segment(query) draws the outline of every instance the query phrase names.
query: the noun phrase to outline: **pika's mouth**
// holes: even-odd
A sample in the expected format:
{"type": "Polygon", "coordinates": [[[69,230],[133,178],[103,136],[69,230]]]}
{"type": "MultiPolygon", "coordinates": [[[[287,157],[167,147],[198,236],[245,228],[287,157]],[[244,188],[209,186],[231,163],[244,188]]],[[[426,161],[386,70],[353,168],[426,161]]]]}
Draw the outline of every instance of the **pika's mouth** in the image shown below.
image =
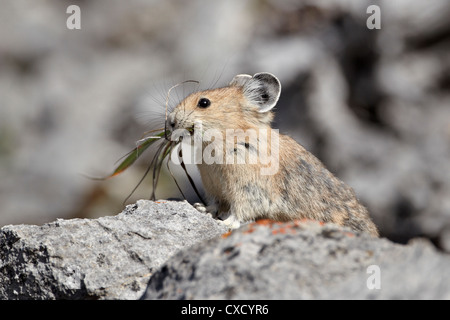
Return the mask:
{"type": "Polygon", "coordinates": [[[194,135],[194,127],[195,129],[194,123],[192,126],[186,129],[192,137],[193,133],[194,135]]]}
{"type": "Polygon", "coordinates": [[[185,128],[180,129],[182,128],[177,129],[167,130],[167,140],[170,140],[176,142],[180,142],[185,138],[190,138],[194,136],[195,128],[193,124],[192,126],[185,128]]]}

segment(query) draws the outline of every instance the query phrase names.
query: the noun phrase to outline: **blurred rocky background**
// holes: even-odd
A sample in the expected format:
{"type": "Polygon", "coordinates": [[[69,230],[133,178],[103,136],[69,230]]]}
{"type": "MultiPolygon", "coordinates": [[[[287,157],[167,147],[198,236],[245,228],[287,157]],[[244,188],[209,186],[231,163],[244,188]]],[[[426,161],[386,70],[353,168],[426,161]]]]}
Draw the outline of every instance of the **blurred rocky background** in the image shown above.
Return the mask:
{"type": "MultiPolygon", "coordinates": [[[[84,175],[103,176],[111,173],[117,159],[130,150],[145,131],[163,127],[166,93],[172,85],[187,79],[199,80],[201,88],[225,85],[236,73],[272,72],[280,78],[283,87],[274,127],[292,136],[321,159],[329,169],[354,188],[361,201],[366,204],[383,236],[402,243],[415,236],[426,236],[440,249],[450,251],[450,4],[447,0],[397,0],[393,1],[335,0],[321,1],[267,0],[189,1],[99,0],[95,1],[29,0],[0,0],[0,225],[26,223],[40,224],[61,218],[102,216],[122,212],[123,201],[141,178],[151,159],[151,151],[123,174],[107,181],[93,181],[84,175]],[[81,30],[68,30],[66,8],[73,3],[81,8],[81,30]],[[381,29],[369,30],[365,24],[370,15],[365,11],[373,3],[381,8],[381,29]]],[[[169,174],[164,172],[156,194],[158,198],[181,198],[169,174]]],[[[183,172],[172,167],[190,202],[197,201],[183,172]]],[[[151,193],[151,176],[127,202],[149,197],[151,193]]],[[[197,87],[187,84],[172,95],[171,107],[197,87]]],[[[194,167],[190,171],[200,187],[194,167]]]]}

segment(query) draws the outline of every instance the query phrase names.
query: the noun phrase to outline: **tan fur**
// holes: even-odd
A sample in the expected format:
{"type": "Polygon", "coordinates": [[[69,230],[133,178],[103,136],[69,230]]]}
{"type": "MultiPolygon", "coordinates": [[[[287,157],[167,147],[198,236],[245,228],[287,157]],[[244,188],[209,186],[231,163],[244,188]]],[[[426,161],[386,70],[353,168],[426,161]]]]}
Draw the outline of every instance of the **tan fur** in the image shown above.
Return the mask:
{"type": "MultiPolygon", "coordinates": [[[[247,138],[249,147],[229,141],[223,144],[222,153],[235,153],[237,157],[246,158],[245,164],[198,164],[210,210],[214,211],[234,228],[240,223],[261,218],[267,218],[280,221],[287,221],[304,218],[313,219],[349,227],[354,230],[367,232],[378,237],[378,230],[371,220],[365,207],[358,202],[353,190],[330,173],[317,158],[288,136],[277,133],[274,137],[279,139],[279,169],[274,175],[261,175],[262,163],[250,164],[248,159],[249,153],[253,152],[258,142],[247,138]]],[[[204,132],[209,129],[219,129],[225,138],[227,129],[271,129],[270,124],[274,116],[271,111],[260,113],[255,105],[247,99],[241,86],[231,85],[227,87],[193,93],[177,106],[169,117],[173,129],[182,128],[192,128],[195,121],[201,120],[204,132]],[[208,98],[212,104],[207,108],[200,108],[196,105],[201,98],[208,98]]],[[[268,140],[267,146],[270,154],[272,140],[268,140]]],[[[212,142],[203,143],[203,151],[212,142]]],[[[238,85],[242,81],[235,81],[238,85]]]]}

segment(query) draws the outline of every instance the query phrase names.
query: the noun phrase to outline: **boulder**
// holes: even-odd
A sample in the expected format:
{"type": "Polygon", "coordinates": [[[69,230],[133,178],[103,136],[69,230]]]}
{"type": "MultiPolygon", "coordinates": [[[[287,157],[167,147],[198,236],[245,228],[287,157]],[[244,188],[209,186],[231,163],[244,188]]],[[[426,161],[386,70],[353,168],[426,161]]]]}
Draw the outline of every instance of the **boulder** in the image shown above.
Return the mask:
{"type": "Polygon", "coordinates": [[[185,201],[155,201],[139,200],[136,204],[127,206],[120,214],[96,219],[61,219],[41,226],[31,225],[9,225],[0,229],[0,299],[245,299],[450,299],[450,278],[446,275],[450,265],[450,256],[437,251],[426,239],[416,239],[406,245],[396,244],[384,238],[377,238],[334,225],[305,220],[282,223],[264,220],[245,225],[231,232],[219,221],[195,209],[185,201]]]}
{"type": "Polygon", "coordinates": [[[428,240],[418,239],[407,245],[395,244],[386,239],[374,238],[366,234],[361,234],[330,224],[324,225],[308,222],[273,223],[264,220],[237,230],[225,239],[221,238],[205,243],[196,245],[173,256],[151,278],[144,299],[328,299],[450,299],[450,279],[447,274],[450,263],[450,256],[437,252],[428,240]]]}
{"type": "Polygon", "coordinates": [[[94,219],[83,219],[59,220],[42,226],[28,225],[11,225],[0,228],[0,298],[5,299],[137,299],[142,295],[152,274],[172,255],[179,250],[201,241],[208,240],[226,232],[226,228],[210,217],[197,211],[186,202],[162,201],[155,202],[140,200],[136,204],[127,206],[121,214],[94,219]]]}

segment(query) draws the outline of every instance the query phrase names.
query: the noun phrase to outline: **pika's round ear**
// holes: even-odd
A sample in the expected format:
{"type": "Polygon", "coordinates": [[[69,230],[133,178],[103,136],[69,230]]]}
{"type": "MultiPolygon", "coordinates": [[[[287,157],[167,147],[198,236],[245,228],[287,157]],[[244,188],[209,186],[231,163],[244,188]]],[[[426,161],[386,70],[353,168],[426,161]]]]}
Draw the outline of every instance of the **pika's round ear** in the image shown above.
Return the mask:
{"type": "Polygon", "coordinates": [[[229,84],[231,86],[244,86],[244,85],[248,80],[252,78],[253,77],[247,74],[238,74],[240,75],[236,75],[229,84]]]}
{"type": "Polygon", "coordinates": [[[281,90],[281,84],[277,77],[269,73],[264,72],[262,73],[258,73],[251,77],[247,75],[239,75],[234,78],[232,82],[243,87],[243,91],[244,95],[250,103],[259,107],[259,112],[262,113],[269,111],[275,106],[279,98],[281,90]]]}

